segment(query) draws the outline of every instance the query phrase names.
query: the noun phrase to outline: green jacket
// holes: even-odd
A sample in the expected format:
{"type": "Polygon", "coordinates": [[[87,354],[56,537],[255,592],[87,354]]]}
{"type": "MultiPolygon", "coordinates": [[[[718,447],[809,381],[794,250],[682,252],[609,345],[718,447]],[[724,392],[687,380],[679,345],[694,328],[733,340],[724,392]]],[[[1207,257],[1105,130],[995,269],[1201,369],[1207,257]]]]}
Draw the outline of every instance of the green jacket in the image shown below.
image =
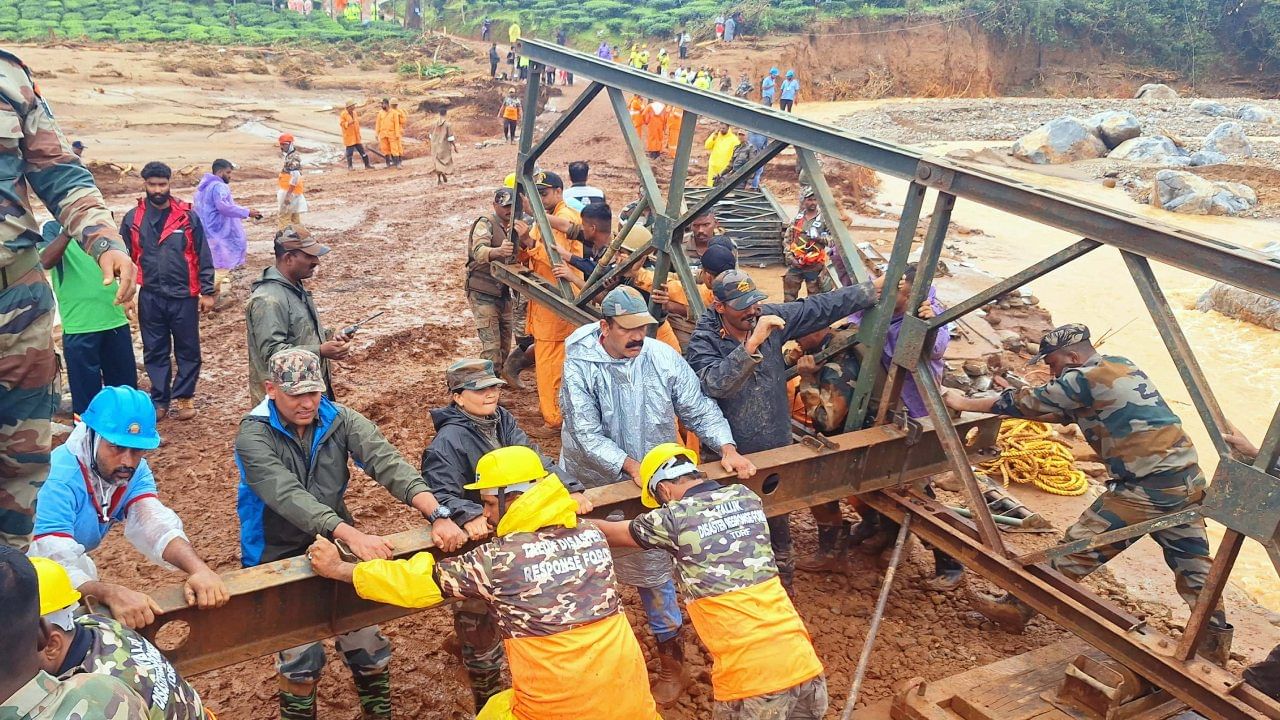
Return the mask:
{"type": "MultiPolygon", "coordinates": [[[[265,269],[260,279],[255,282],[246,306],[247,345],[249,360],[249,387],[253,406],[264,399],[263,381],[269,379],[268,361],[273,354],[281,350],[297,347],[309,350],[319,355],[319,347],[334,333],[321,325],[316,308],[309,292],[300,285],[296,285],[283,276],[276,267],[272,266],[265,269]]],[[[334,399],[328,359],[320,358],[329,400],[334,399]]]]}
{"type": "Polygon", "coordinates": [[[356,525],[343,500],[350,478],[349,459],[403,503],[409,504],[415,495],[429,490],[424,480],[369,420],[357,412],[322,398],[306,447],[282,422],[272,402],[266,399],[242,420],[235,444],[235,459],[240,472],[237,507],[241,528],[242,564],[246,567],[303,554],[318,534],[329,537],[341,522],[356,525]]]}

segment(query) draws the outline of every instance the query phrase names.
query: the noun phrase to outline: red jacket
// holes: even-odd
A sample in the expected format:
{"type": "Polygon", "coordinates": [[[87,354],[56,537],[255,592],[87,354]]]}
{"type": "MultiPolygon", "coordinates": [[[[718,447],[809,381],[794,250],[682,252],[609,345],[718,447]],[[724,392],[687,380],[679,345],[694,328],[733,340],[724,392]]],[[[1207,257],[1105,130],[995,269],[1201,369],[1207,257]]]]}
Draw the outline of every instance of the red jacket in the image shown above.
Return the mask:
{"type": "Polygon", "coordinates": [[[139,199],[137,206],[126,214],[119,230],[138,269],[137,281],[140,288],[166,297],[183,298],[214,294],[214,270],[209,249],[198,217],[190,204],[175,198],[171,198],[169,210],[161,210],[148,206],[145,196],[139,199]],[[167,214],[158,226],[152,221],[158,211],[167,214]]]}

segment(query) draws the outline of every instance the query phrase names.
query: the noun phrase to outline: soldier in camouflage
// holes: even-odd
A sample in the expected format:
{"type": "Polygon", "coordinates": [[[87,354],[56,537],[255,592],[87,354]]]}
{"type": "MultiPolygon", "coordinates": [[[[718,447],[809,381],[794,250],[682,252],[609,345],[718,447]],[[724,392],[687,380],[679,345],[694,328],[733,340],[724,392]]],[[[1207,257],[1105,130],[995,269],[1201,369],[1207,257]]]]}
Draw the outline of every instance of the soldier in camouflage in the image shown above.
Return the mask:
{"type": "Polygon", "coordinates": [[[278,203],[277,228],[283,229],[292,225],[302,227],[301,214],[307,211],[304,182],[301,175],[302,162],[301,156],[294,143],[295,139],[292,134],[285,133],[279,136],[278,141],[282,156],[282,168],[278,176],[277,199],[278,203]]]}
{"type": "Polygon", "coordinates": [[[40,595],[36,571],[30,560],[14,548],[0,546],[0,648],[4,648],[5,658],[0,664],[0,720],[150,720],[147,706],[143,699],[119,678],[96,674],[78,674],[66,680],[59,680],[42,670],[39,649],[48,643],[49,625],[40,618],[40,595]]]}
{"type": "Polygon", "coordinates": [[[37,244],[42,238],[28,196],[34,192],[74,240],[100,265],[105,285],[118,277],[117,305],[133,297],[135,269],[116,230],[114,222],[93,179],[63,135],[25,65],[16,56],[0,51],[0,156],[0,544],[23,548],[31,539],[35,496],[47,472],[52,440],[51,415],[56,403],[52,387],[56,367],[52,336],[54,297],[40,265],[37,244]]]}
{"type": "MultiPolygon", "coordinates": [[[[1081,540],[1181,510],[1202,501],[1206,481],[1190,438],[1149,377],[1126,358],[1099,354],[1091,342],[1088,327],[1072,323],[1051,330],[1043,338],[1033,362],[1046,361],[1055,378],[1041,387],[1006,390],[996,397],[977,399],[950,392],[943,396],[948,407],[958,411],[989,412],[1014,417],[1048,419],[1062,424],[1076,423],[1111,475],[1106,490],[1064,534],[1064,542],[1081,540]]],[[[1178,592],[1190,607],[1196,604],[1212,563],[1203,519],[1152,533],[1174,575],[1178,592]]],[[[1082,579],[1137,541],[1137,537],[1051,560],[1052,567],[1072,579],[1082,579]]],[[[997,600],[980,599],[975,607],[1010,632],[1020,632],[1035,612],[1009,595],[997,600]]],[[[1210,620],[1206,647],[1201,648],[1206,656],[1224,661],[1233,635],[1220,602],[1210,620]]]]}
{"type": "Polygon", "coordinates": [[[598,522],[611,546],[662,550],[672,555],[692,623],[712,657],[713,716],[714,720],[822,720],[828,705],[825,675],[808,633],[782,585],[772,549],[766,515],[760,497],[740,483],[722,486],[697,469],[697,454],[672,442],[657,446],[645,456],[639,479],[643,504],[654,509],[628,522],[598,522]]]}
{"type": "Polygon", "coordinates": [[[67,680],[79,674],[97,674],[119,678],[141,696],[149,707],[148,720],[204,720],[209,717],[197,692],[189,685],[156,647],[139,634],[107,616],[73,614],[79,610],[81,595],[72,585],[66,570],[56,563],[45,558],[31,558],[38,575],[42,617],[48,622],[51,630],[47,643],[40,652],[42,669],[60,680],[67,680]]]}
{"type": "Polygon", "coordinates": [[[477,717],[489,719],[560,720],[567,718],[609,718],[613,720],[659,720],[640,647],[621,607],[615,581],[612,556],[604,536],[595,524],[577,519],[577,504],[555,474],[548,474],[534,449],[510,445],[487,453],[476,465],[476,481],[464,487],[481,492],[485,517],[494,528],[494,539],[461,555],[438,560],[427,551],[402,560],[372,560],[355,564],[341,560],[334,544],[319,536],[308,552],[315,573],[352,584],[362,598],[405,607],[426,608],[452,598],[481,600],[488,606],[503,636],[514,688],[492,697],[477,717]]]}
{"type": "Polygon", "coordinates": [[[831,237],[821,215],[814,189],[806,186],[802,191],[800,211],[785,231],[784,256],[787,266],[783,279],[784,302],[797,301],[802,284],[807,288],[807,294],[811,296],[836,289],[828,264],[828,247],[831,237]]]}
{"type": "MultiPolygon", "coordinates": [[[[514,206],[514,191],[503,186],[494,193],[492,213],[480,217],[472,224],[469,238],[465,284],[467,296],[474,316],[481,347],[480,357],[493,363],[495,367],[501,367],[511,351],[514,336],[525,332],[514,325],[515,292],[492,277],[490,271],[490,262],[510,262],[515,253],[515,247],[509,240],[513,228],[521,239],[527,236],[529,227],[527,222],[516,214],[514,206]]],[[[517,376],[507,379],[512,385],[519,381],[517,376]]]]}

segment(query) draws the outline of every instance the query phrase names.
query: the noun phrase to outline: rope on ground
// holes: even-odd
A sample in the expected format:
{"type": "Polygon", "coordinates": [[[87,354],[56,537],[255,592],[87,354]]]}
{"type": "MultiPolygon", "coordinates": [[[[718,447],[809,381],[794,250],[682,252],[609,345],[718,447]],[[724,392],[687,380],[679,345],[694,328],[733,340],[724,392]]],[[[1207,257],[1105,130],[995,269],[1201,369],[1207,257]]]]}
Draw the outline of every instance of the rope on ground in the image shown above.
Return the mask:
{"type": "Polygon", "coordinates": [[[1005,487],[1012,481],[1020,483],[1031,483],[1043,491],[1062,496],[1076,496],[1086,493],[1089,484],[1083,472],[1075,468],[1074,459],[1066,445],[1055,437],[1047,424],[1035,421],[1015,419],[1002,422],[996,445],[1001,454],[998,458],[981,464],[978,468],[993,477],[1001,478],[1005,487]]]}

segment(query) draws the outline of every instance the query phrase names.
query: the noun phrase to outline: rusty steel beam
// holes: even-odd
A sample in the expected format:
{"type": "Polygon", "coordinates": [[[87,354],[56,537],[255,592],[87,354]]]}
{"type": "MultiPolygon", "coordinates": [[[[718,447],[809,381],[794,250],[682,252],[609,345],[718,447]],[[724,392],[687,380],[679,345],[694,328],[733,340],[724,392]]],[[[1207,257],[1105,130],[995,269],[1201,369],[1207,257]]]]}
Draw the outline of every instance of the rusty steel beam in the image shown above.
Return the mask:
{"type": "Polygon", "coordinates": [[[1182,660],[1175,655],[1178,642],[1156,631],[1045,566],[1022,566],[1017,560],[992,553],[980,541],[975,530],[939,502],[897,490],[867,494],[862,500],[877,510],[899,521],[909,513],[914,519],[912,530],[928,543],[949,554],[1045,616],[1059,624],[1209,718],[1229,720],[1280,719],[1280,703],[1271,700],[1227,671],[1201,659],[1182,660]]]}
{"type": "MultiPolygon", "coordinates": [[[[194,675],[416,612],[360,599],[351,586],[314,576],[306,558],[294,558],[222,574],[232,596],[226,607],[203,611],[187,606],[181,585],[164,587],[151,594],[161,608],[156,621],[143,632],[158,643],[182,674],[194,675]]],[[[830,437],[834,449],[817,451],[799,444],[748,455],[758,469],[757,476],[743,483],[762,496],[767,513],[774,515],[928,476],[948,469],[950,460],[929,425],[908,456],[903,430],[888,425],[830,437]]],[[[643,511],[635,485],[628,481],[588,490],[598,518],[621,508],[629,518],[643,511]]],[[[388,536],[398,558],[433,549],[428,528],[419,528],[388,536]]],[[[993,448],[1000,423],[997,417],[983,417],[960,425],[960,433],[976,431],[975,450],[993,448]]],[[[702,467],[713,480],[736,482],[716,462],[702,467]]]]}

